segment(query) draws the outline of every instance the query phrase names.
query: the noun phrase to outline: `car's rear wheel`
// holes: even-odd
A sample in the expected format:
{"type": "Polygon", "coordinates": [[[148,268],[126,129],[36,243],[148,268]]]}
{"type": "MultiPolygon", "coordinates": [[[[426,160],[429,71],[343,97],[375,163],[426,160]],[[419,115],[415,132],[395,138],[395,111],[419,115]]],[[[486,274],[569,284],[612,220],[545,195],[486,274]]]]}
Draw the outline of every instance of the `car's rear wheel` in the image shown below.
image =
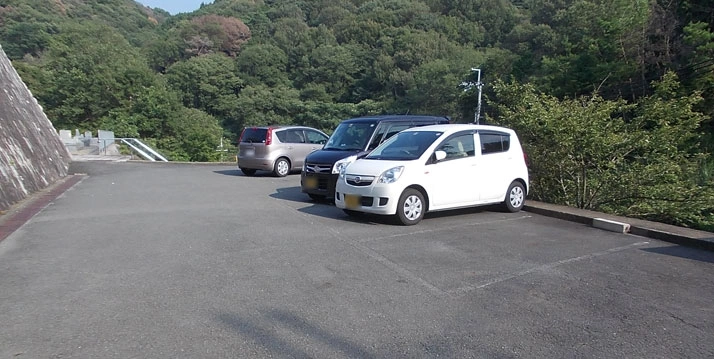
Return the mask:
{"type": "Polygon", "coordinates": [[[281,177],[283,177],[289,174],[290,170],[290,165],[289,161],[285,158],[279,158],[275,163],[273,172],[276,176],[281,177]]]}
{"type": "Polygon", "coordinates": [[[426,210],[424,196],[420,191],[412,188],[407,188],[402,194],[399,199],[396,216],[403,225],[414,225],[420,222],[424,216],[426,210]]]}
{"type": "Polygon", "coordinates": [[[525,189],[522,183],[518,181],[513,181],[510,185],[508,189],[504,203],[505,209],[511,212],[516,212],[520,211],[523,207],[525,203],[525,199],[526,195],[525,189]]]}
{"type": "Polygon", "coordinates": [[[241,168],[240,168],[243,174],[247,175],[248,176],[253,176],[256,172],[256,170],[255,169],[241,168]]]}

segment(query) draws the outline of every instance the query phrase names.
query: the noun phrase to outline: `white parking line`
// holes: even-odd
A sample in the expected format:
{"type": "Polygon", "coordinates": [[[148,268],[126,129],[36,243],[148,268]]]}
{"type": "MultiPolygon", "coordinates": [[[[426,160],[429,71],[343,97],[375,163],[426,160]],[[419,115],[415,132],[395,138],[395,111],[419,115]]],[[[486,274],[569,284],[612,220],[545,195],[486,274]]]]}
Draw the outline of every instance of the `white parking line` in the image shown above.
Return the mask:
{"type": "Polygon", "coordinates": [[[480,289],[512,279],[526,275],[534,272],[541,271],[561,266],[565,264],[593,258],[613,253],[627,250],[632,248],[648,244],[651,242],[638,242],[626,246],[618,247],[602,251],[573,258],[566,259],[517,272],[500,276],[479,284],[466,286],[446,292],[452,296],[459,296],[475,290],[480,289]]]}
{"type": "MultiPolygon", "coordinates": [[[[336,239],[356,249],[367,256],[395,272],[404,279],[411,283],[415,283],[427,289],[429,292],[438,297],[445,297],[449,295],[443,290],[433,285],[402,266],[394,262],[363,244],[358,240],[350,237],[341,232],[339,229],[321,222],[324,229],[328,230],[336,239]]],[[[299,212],[298,213],[306,218],[310,218],[309,221],[314,224],[313,216],[299,212]]],[[[286,207],[294,209],[293,207],[287,206],[286,207]]]]}
{"type": "Polygon", "coordinates": [[[374,260],[395,272],[409,282],[415,283],[427,289],[429,292],[438,297],[449,296],[445,291],[435,286],[398,264],[385,257],[374,250],[362,244],[358,241],[353,239],[349,239],[337,230],[333,228],[329,227],[328,228],[335,236],[339,240],[353,247],[374,260]]]}
{"type": "Polygon", "coordinates": [[[348,237],[338,229],[328,225],[324,227],[333,234],[335,238],[353,247],[364,254],[393,271],[411,283],[415,283],[424,288],[437,297],[457,297],[478,289],[482,289],[505,281],[524,276],[528,274],[561,266],[570,263],[614,253],[649,244],[650,242],[644,241],[572,258],[565,259],[555,262],[538,266],[517,272],[502,275],[478,284],[470,285],[447,291],[438,287],[374,250],[363,244],[369,242],[443,231],[458,228],[477,226],[487,224],[514,221],[533,217],[529,215],[523,215],[518,217],[489,221],[470,223],[446,227],[413,231],[385,236],[365,239],[356,239],[348,237]]]}

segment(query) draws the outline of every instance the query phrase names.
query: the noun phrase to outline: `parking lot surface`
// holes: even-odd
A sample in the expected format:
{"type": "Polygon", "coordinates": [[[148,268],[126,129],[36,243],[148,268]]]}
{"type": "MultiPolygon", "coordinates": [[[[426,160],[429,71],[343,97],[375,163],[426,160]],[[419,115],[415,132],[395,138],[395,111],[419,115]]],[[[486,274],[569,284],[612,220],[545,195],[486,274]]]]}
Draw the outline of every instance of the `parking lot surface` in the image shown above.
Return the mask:
{"type": "Polygon", "coordinates": [[[313,202],[300,191],[299,175],[244,177],[235,166],[121,162],[74,162],[71,171],[83,174],[82,179],[0,243],[0,358],[612,358],[714,358],[714,253],[635,235],[615,233],[530,212],[507,213],[491,207],[430,214],[417,226],[403,227],[381,217],[350,218],[330,204],[313,202]]]}

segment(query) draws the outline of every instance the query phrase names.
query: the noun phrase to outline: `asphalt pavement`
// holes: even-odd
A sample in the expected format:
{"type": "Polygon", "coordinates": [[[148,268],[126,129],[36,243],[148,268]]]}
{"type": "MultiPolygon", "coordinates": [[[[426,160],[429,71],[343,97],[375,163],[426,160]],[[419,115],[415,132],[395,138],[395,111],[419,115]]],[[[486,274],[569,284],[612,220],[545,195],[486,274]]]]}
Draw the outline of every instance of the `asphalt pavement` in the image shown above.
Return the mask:
{"type": "Polygon", "coordinates": [[[617,358],[713,358],[714,333],[714,252],[634,234],[632,228],[707,241],[707,234],[669,229],[580,211],[570,212],[544,204],[530,203],[527,211],[511,213],[486,207],[429,214],[418,226],[399,226],[379,216],[350,217],[332,205],[312,201],[300,191],[298,174],[277,178],[264,173],[247,178],[232,164],[200,164],[88,161],[72,163],[72,176],[1,216],[3,232],[12,218],[27,209],[24,219],[0,243],[0,358],[617,358]]]}
{"type": "MultiPolygon", "coordinates": [[[[678,226],[608,214],[566,206],[528,200],[524,208],[525,211],[573,222],[598,227],[598,222],[603,220],[613,222],[613,226],[601,227],[604,229],[624,233],[629,233],[640,236],[664,241],[680,245],[704,249],[714,251],[714,233],[678,226]]],[[[0,213],[0,241],[9,235],[42,209],[56,197],[82,179],[83,173],[75,173],[34,195],[5,213],[0,213]]],[[[84,156],[75,156],[74,168],[82,168],[82,163],[95,161],[100,162],[126,162],[130,160],[129,156],[116,156],[86,155],[84,156]]],[[[227,163],[223,166],[232,166],[233,164],[227,163]]]]}

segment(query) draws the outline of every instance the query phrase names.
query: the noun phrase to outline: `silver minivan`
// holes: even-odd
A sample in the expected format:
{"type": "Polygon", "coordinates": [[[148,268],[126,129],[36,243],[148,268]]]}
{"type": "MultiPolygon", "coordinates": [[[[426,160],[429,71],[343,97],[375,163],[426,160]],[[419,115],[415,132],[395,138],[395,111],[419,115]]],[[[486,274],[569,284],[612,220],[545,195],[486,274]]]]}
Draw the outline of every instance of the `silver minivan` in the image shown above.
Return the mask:
{"type": "Polygon", "coordinates": [[[276,176],[281,177],[288,175],[292,171],[297,171],[301,169],[307,155],[314,151],[321,149],[329,137],[323,132],[314,128],[302,126],[268,126],[264,127],[247,127],[242,131],[239,141],[238,166],[245,175],[252,176],[259,170],[270,171],[276,176]]]}

